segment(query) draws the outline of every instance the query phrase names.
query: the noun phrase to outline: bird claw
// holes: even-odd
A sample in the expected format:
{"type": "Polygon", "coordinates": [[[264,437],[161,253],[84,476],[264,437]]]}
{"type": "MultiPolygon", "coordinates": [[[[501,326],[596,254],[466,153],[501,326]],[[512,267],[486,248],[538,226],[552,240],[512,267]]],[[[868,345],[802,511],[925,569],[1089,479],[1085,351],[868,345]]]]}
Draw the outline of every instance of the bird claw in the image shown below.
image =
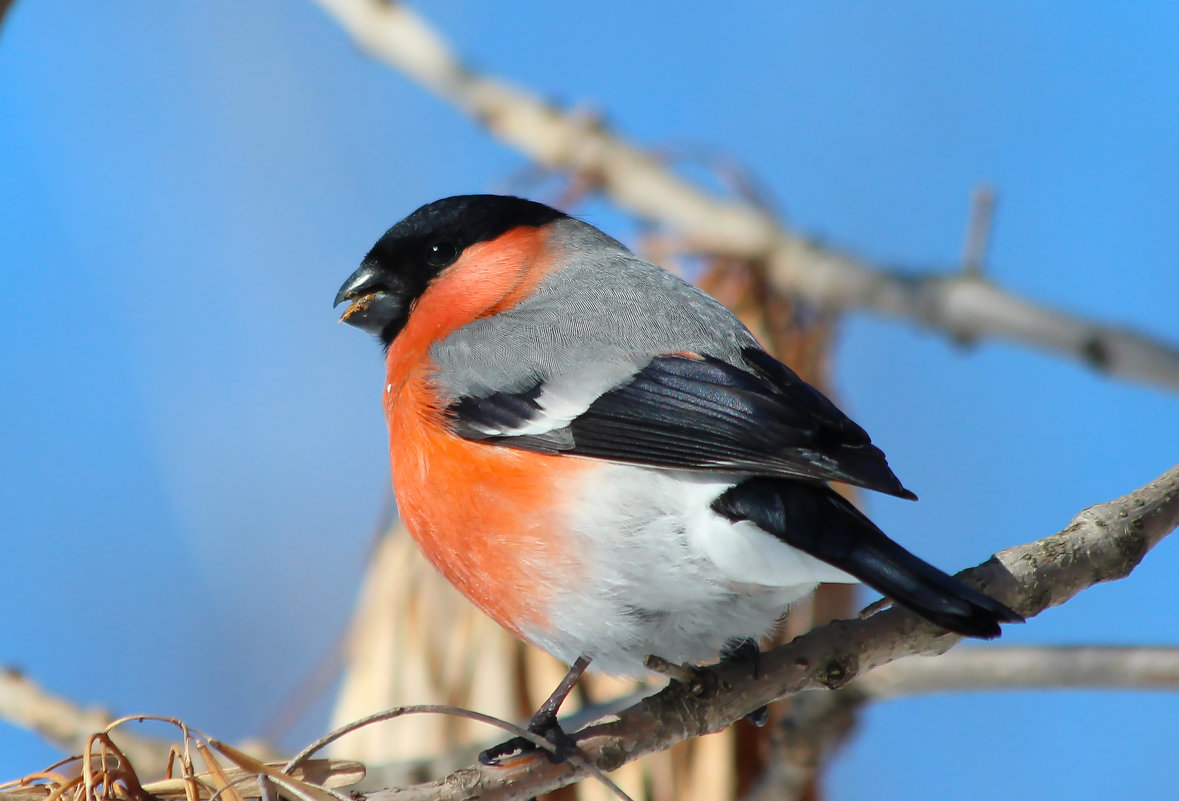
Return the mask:
{"type": "Polygon", "coordinates": [[[478,756],[479,763],[488,766],[500,766],[506,758],[523,755],[539,748],[536,744],[525,738],[518,736],[497,745],[481,751],[478,756]]]}
{"type": "Polygon", "coordinates": [[[511,759],[527,756],[536,751],[543,751],[550,762],[554,764],[559,764],[567,760],[577,749],[576,740],[562,729],[558,722],[554,720],[530,724],[528,730],[548,741],[554,747],[549,751],[526,737],[518,736],[484,750],[478,756],[479,763],[488,766],[500,766],[511,759]]]}
{"type": "Polygon", "coordinates": [[[768,706],[764,705],[752,711],[745,716],[745,720],[755,727],[760,728],[764,727],[769,722],[769,713],[768,706]]]}
{"type": "Polygon", "coordinates": [[[745,662],[751,665],[753,678],[758,679],[761,674],[761,651],[758,642],[750,637],[731,640],[721,651],[721,662],[738,663],[745,662]]]}

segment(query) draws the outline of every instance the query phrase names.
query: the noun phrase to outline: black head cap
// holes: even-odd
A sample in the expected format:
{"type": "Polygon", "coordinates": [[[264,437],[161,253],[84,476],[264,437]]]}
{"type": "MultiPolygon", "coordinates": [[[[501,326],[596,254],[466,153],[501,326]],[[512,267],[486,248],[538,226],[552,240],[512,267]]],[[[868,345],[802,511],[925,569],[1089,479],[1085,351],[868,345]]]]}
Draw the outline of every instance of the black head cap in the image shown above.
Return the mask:
{"type": "Polygon", "coordinates": [[[520,226],[541,227],[568,215],[546,205],[517,197],[493,195],[464,195],[442,199],[421,207],[389,229],[371,249],[360,266],[340,288],[334,302],[355,301],[340,319],[378,336],[387,347],[405,325],[411,305],[425,290],[431,281],[472,245],[493,239],[520,226]]]}

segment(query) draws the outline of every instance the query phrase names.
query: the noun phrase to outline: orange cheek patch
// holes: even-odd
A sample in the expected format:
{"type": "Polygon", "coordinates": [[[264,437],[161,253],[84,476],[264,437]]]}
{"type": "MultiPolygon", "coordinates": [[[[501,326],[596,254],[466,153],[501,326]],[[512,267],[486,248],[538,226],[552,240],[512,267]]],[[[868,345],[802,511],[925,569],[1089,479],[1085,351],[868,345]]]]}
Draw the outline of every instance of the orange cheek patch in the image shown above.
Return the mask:
{"type": "Polygon", "coordinates": [[[529,453],[501,446],[467,441],[447,432],[440,410],[434,409],[423,369],[403,380],[401,391],[386,398],[386,412],[390,430],[392,470],[400,514],[425,555],[455,587],[501,625],[521,636],[520,626],[547,629],[547,602],[554,590],[574,587],[580,577],[570,558],[561,513],[566,496],[562,489],[593,465],[585,460],[529,453]]]}

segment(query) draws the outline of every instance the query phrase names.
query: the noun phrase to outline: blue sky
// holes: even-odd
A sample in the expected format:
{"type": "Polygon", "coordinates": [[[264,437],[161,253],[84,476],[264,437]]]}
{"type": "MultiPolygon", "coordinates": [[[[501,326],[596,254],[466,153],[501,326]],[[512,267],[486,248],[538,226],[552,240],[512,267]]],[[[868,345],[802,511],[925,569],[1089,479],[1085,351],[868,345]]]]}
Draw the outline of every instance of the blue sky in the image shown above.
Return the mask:
{"type": "MultiPolygon", "coordinates": [[[[0,662],[19,666],[53,692],[118,711],[175,714],[230,741],[252,733],[322,655],[346,621],[388,479],[378,347],[334,321],[333,292],[384,228],[425,201],[453,193],[500,190],[527,162],[398,74],[366,59],[311,2],[20,2],[0,32],[0,413],[0,520],[7,570],[0,592],[0,662]]],[[[1179,340],[1179,153],[1179,8],[1172,4],[860,2],[530,4],[440,0],[419,6],[474,64],[565,103],[600,110],[619,131],[647,146],[694,142],[720,146],[752,167],[770,189],[782,213],[799,228],[888,263],[937,268],[958,260],[971,190],[985,179],[1001,194],[989,274],[1004,286],[1046,304],[1179,340]]],[[[1179,460],[1179,397],[1117,382],[1021,347],[984,343],[965,350],[896,322],[859,315],[848,320],[836,354],[841,402],[873,435],[920,504],[872,498],[871,513],[894,537],[948,570],[980,562],[993,551],[1056,531],[1082,508],[1137,487],[1179,460]]],[[[875,707],[833,772],[833,799],[1156,796],[1171,790],[1169,731],[1179,714],[1179,699],[1163,694],[1028,693],[897,702],[875,707]]],[[[1009,643],[1177,643],[1179,625],[1170,609],[1178,546],[1165,542],[1129,580],[1098,588],[1008,634],[1009,643]]],[[[55,758],[34,737],[0,724],[0,777],[16,776],[55,758]]],[[[605,203],[578,210],[623,239],[634,227],[605,203]]]]}

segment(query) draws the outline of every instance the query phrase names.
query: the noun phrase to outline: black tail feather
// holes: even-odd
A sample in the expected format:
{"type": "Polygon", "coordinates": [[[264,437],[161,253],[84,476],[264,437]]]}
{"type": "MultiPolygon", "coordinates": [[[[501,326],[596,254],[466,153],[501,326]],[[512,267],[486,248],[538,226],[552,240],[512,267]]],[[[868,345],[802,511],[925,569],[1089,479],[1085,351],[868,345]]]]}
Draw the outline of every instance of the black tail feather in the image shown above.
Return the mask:
{"type": "Polygon", "coordinates": [[[723,494],[713,505],[713,510],[733,520],[748,520],[786,543],[847,572],[929,621],[963,635],[988,639],[1000,636],[1000,623],[1024,621],[1022,617],[1008,607],[930,565],[895,543],[852,505],[826,485],[778,479],[757,478],[742,483],[723,494]]]}

